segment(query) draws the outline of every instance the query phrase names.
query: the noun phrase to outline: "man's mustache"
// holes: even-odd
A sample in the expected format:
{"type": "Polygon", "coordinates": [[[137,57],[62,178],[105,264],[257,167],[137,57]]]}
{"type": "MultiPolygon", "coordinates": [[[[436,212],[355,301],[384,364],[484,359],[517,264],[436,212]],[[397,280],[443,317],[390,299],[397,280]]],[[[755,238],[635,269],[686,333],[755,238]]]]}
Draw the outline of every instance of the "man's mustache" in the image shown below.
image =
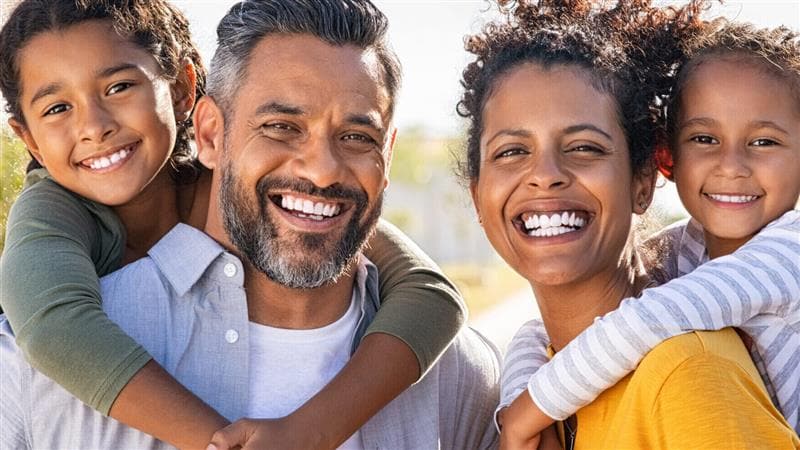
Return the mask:
{"type": "Polygon", "coordinates": [[[318,187],[308,180],[290,178],[275,176],[265,176],[257,183],[257,192],[262,198],[266,197],[271,190],[286,190],[317,197],[334,200],[349,199],[354,201],[356,205],[362,203],[367,203],[368,199],[367,194],[363,190],[345,186],[339,183],[323,188],[318,187]]]}

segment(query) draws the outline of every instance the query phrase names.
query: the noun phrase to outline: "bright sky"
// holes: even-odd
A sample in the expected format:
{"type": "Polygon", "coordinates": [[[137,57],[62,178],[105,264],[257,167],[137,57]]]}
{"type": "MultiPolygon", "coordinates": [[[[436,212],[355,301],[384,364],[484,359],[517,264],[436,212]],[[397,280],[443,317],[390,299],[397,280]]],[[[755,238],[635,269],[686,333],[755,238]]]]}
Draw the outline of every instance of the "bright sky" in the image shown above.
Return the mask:
{"type": "MultiPolygon", "coordinates": [[[[491,18],[489,3],[483,0],[374,0],[375,4],[389,17],[391,41],[404,67],[404,81],[398,104],[396,119],[400,131],[411,126],[423,126],[435,134],[454,135],[459,133],[461,123],[453,111],[460,95],[460,73],[470,58],[463,49],[464,34],[480,31],[482,24],[491,18]]],[[[800,30],[800,0],[775,0],[769,1],[753,0],[729,1],[723,6],[715,9],[729,17],[752,22],[762,26],[784,25],[800,30]]],[[[215,26],[234,0],[172,0],[184,9],[193,25],[193,32],[206,60],[210,60],[215,44],[215,26]]]]}

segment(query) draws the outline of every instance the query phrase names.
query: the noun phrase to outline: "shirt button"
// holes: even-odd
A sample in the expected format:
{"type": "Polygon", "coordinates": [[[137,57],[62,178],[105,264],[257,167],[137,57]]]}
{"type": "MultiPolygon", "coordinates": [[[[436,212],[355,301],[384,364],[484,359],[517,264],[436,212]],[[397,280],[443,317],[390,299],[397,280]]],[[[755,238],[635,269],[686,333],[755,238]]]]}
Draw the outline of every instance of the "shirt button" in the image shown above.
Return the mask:
{"type": "Polygon", "coordinates": [[[228,329],[225,334],[225,338],[228,343],[232,344],[237,342],[239,337],[239,333],[235,330],[231,329],[228,329]]]}
{"type": "Polygon", "coordinates": [[[232,263],[226,263],[224,267],[224,273],[228,278],[232,277],[236,275],[237,270],[236,266],[232,263]]]}

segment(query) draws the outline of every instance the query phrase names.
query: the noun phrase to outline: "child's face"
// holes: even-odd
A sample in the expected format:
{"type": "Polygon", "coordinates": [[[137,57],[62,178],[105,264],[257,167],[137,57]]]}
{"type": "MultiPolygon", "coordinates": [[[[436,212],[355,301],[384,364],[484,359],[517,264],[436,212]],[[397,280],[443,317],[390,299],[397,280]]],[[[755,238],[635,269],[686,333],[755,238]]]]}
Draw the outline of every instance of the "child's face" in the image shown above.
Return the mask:
{"type": "Polygon", "coordinates": [[[171,83],[163,77],[156,61],[149,53],[114,32],[110,25],[103,21],[87,21],[60,31],[47,32],[34,37],[19,53],[21,88],[20,102],[26,125],[11,120],[11,124],[40,163],[49,170],[54,179],[68,189],[98,202],[113,206],[125,204],[136,197],[158,173],[168,159],[176,139],[175,98],[171,83]]]}
{"type": "Polygon", "coordinates": [[[786,82],[756,66],[754,62],[737,59],[715,58],[702,63],[689,75],[684,89],[676,139],[674,177],[681,200],[689,213],[704,226],[711,257],[732,252],[768,223],[794,207],[800,194],[800,114],[796,97],[786,82]]]}

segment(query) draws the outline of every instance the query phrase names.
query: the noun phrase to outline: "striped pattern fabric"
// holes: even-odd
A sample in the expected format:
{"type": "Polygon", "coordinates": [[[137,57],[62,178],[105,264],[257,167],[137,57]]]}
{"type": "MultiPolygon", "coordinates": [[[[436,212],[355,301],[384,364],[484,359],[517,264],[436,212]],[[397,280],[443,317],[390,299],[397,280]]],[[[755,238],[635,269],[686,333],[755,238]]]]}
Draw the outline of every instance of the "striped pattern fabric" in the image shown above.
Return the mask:
{"type": "Polygon", "coordinates": [[[564,420],[630,373],[650,350],[666,339],[694,330],[718,330],[732,325],[741,329],[752,337],[751,354],[773,400],[795,430],[799,431],[800,393],[800,211],[793,210],[771,223],[733,254],[708,261],[701,227],[694,221],[689,221],[678,236],[678,277],[661,286],[645,290],[640,298],[623,300],[618,309],[597,320],[547,363],[545,347],[548,341],[541,322],[533,321],[526,323],[509,346],[501,388],[501,407],[506,406],[526,388],[539,408],[555,420],[564,420]]]}

